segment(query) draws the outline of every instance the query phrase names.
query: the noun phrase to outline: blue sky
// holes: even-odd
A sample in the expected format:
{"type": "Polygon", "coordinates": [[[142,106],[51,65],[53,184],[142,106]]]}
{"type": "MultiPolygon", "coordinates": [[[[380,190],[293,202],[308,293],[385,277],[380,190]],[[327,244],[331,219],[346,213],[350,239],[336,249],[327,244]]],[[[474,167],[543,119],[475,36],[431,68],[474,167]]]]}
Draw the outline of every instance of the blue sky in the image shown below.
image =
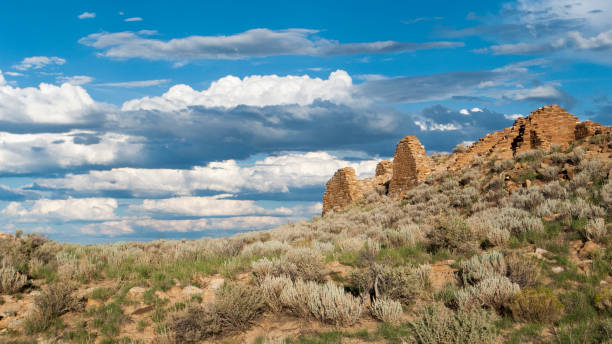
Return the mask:
{"type": "Polygon", "coordinates": [[[4,2],[0,5],[0,168],[0,231],[41,232],[56,240],[84,243],[228,235],[236,232],[268,228],[319,214],[325,183],[338,167],[353,166],[362,178],[372,175],[377,162],[392,155],[396,142],[405,135],[417,135],[430,153],[448,151],[458,143],[476,140],[488,132],[510,126],[514,119],[542,105],[558,103],[579,117],[612,125],[612,4],[608,1],[525,0],[510,2],[478,1],[451,2],[365,1],[256,2],[236,1],[212,2],[180,1],[120,2],[116,1],[4,2]]]}

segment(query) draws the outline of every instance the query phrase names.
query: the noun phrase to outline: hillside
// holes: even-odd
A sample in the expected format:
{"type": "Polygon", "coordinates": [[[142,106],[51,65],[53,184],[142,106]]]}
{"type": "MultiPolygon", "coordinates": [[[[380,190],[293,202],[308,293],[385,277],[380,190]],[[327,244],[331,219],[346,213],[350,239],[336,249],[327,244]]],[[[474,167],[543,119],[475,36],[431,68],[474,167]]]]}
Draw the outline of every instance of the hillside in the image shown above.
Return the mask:
{"type": "Polygon", "coordinates": [[[352,167],[341,169],[329,180],[323,200],[323,216],[270,230],[241,234],[229,238],[176,241],[133,242],[86,246],[54,242],[33,234],[0,235],[0,343],[83,343],[420,343],[611,343],[612,331],[612,128],[581,121],[556,105],[538,109],[505,130],[490,134],[468,146],[458,146],[453,153],[428,155],[416,137],[407,137],[398,142],[393,161],[381,161],[373,178],[358,180],[352,167]]]}

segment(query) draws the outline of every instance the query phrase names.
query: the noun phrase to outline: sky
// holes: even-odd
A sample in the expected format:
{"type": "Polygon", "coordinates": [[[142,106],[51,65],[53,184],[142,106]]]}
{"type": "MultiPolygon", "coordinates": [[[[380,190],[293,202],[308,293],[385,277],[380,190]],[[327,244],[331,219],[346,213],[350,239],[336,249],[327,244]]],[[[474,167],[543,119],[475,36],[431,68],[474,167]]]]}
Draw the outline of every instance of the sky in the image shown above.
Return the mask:
{"type": "Polygon", "coordinates": [[[392,157],[396,143],[404,136],[417,135],[429,153],[450,151],[459,143],[475,141],[489,132],[511,126],[514,120],[546,104],[559,104],[581,119],[612,125],[612,4],[609,0],[429,1],[152,1],[63,1],[5,1],[0,3],[0,191],[0,231],[40,233],[59,241],[86,243],[227,236],[239,232],[265,229],[319,215],[325,183],[339,167],[353,166],[361,178],[372,176],[378,162],[392,157]]]}

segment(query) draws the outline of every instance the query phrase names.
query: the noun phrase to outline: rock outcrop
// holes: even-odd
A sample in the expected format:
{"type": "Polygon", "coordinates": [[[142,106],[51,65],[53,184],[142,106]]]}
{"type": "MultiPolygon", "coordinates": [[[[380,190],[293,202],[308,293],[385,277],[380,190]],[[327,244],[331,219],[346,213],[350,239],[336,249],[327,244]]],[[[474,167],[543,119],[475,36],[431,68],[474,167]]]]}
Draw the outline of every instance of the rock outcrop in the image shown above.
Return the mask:
{"type": "Polygon", "coordinates": [[[378,164],[375,177],[359,180],[352,168],[344,168],[337,171],[328,183],[323,201],[323,215],[331,209],[342,209],[363,197],[364,193],[383,185],[387,186],[387,195],[396,198],[401,198],[415,185],[425,180],[427,174],[449,170],[456,170],[469,166],[474,157],[509,159],[522,152],[537,149],[549,150],[552,144],[565,148],[577,140],[582,140],[591,136],[603,133],[609,135],[611,128],[602,126],[591,121],[579,122],[578,118],[557,105],[552,105],[539,108],[526,117],[517,119],[512,127],[488,134],[464,150],[451,154],[450,158],[435,166],[430,158],[426,156],[425,150],[416,137],[412,136],[405,137],[397,144],[393,161],[384,161],[378,164]]]}
{"type": "Polygon", "coordinates": [[[431,164],[429,159],[426,155],[425,150],[416,136],[407,136],[402,139],[396,147],[393,162],[393,172],[389,187],[388,194],[394,197],[401,197],[411,188],[419,182],[424,180],[426,176],[431,170],[431,164]]]}

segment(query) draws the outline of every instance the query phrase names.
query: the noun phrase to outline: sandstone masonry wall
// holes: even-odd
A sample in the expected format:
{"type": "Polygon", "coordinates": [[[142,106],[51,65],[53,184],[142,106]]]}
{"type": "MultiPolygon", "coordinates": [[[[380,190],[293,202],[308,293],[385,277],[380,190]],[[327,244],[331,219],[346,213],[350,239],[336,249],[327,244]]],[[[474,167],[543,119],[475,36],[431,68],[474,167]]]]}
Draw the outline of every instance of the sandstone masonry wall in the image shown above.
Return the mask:
{"type": "Polygon", "coordinates": [[[406,136],[398,144],[395,151],[393,162],[393,174],[389,186],[388,194],[394,197],[401,197],[411,188],[419,182],[424,180],[431,170],[431,163],[429,159],[426,155],[425,150],[416,136],[406,136]]]}

